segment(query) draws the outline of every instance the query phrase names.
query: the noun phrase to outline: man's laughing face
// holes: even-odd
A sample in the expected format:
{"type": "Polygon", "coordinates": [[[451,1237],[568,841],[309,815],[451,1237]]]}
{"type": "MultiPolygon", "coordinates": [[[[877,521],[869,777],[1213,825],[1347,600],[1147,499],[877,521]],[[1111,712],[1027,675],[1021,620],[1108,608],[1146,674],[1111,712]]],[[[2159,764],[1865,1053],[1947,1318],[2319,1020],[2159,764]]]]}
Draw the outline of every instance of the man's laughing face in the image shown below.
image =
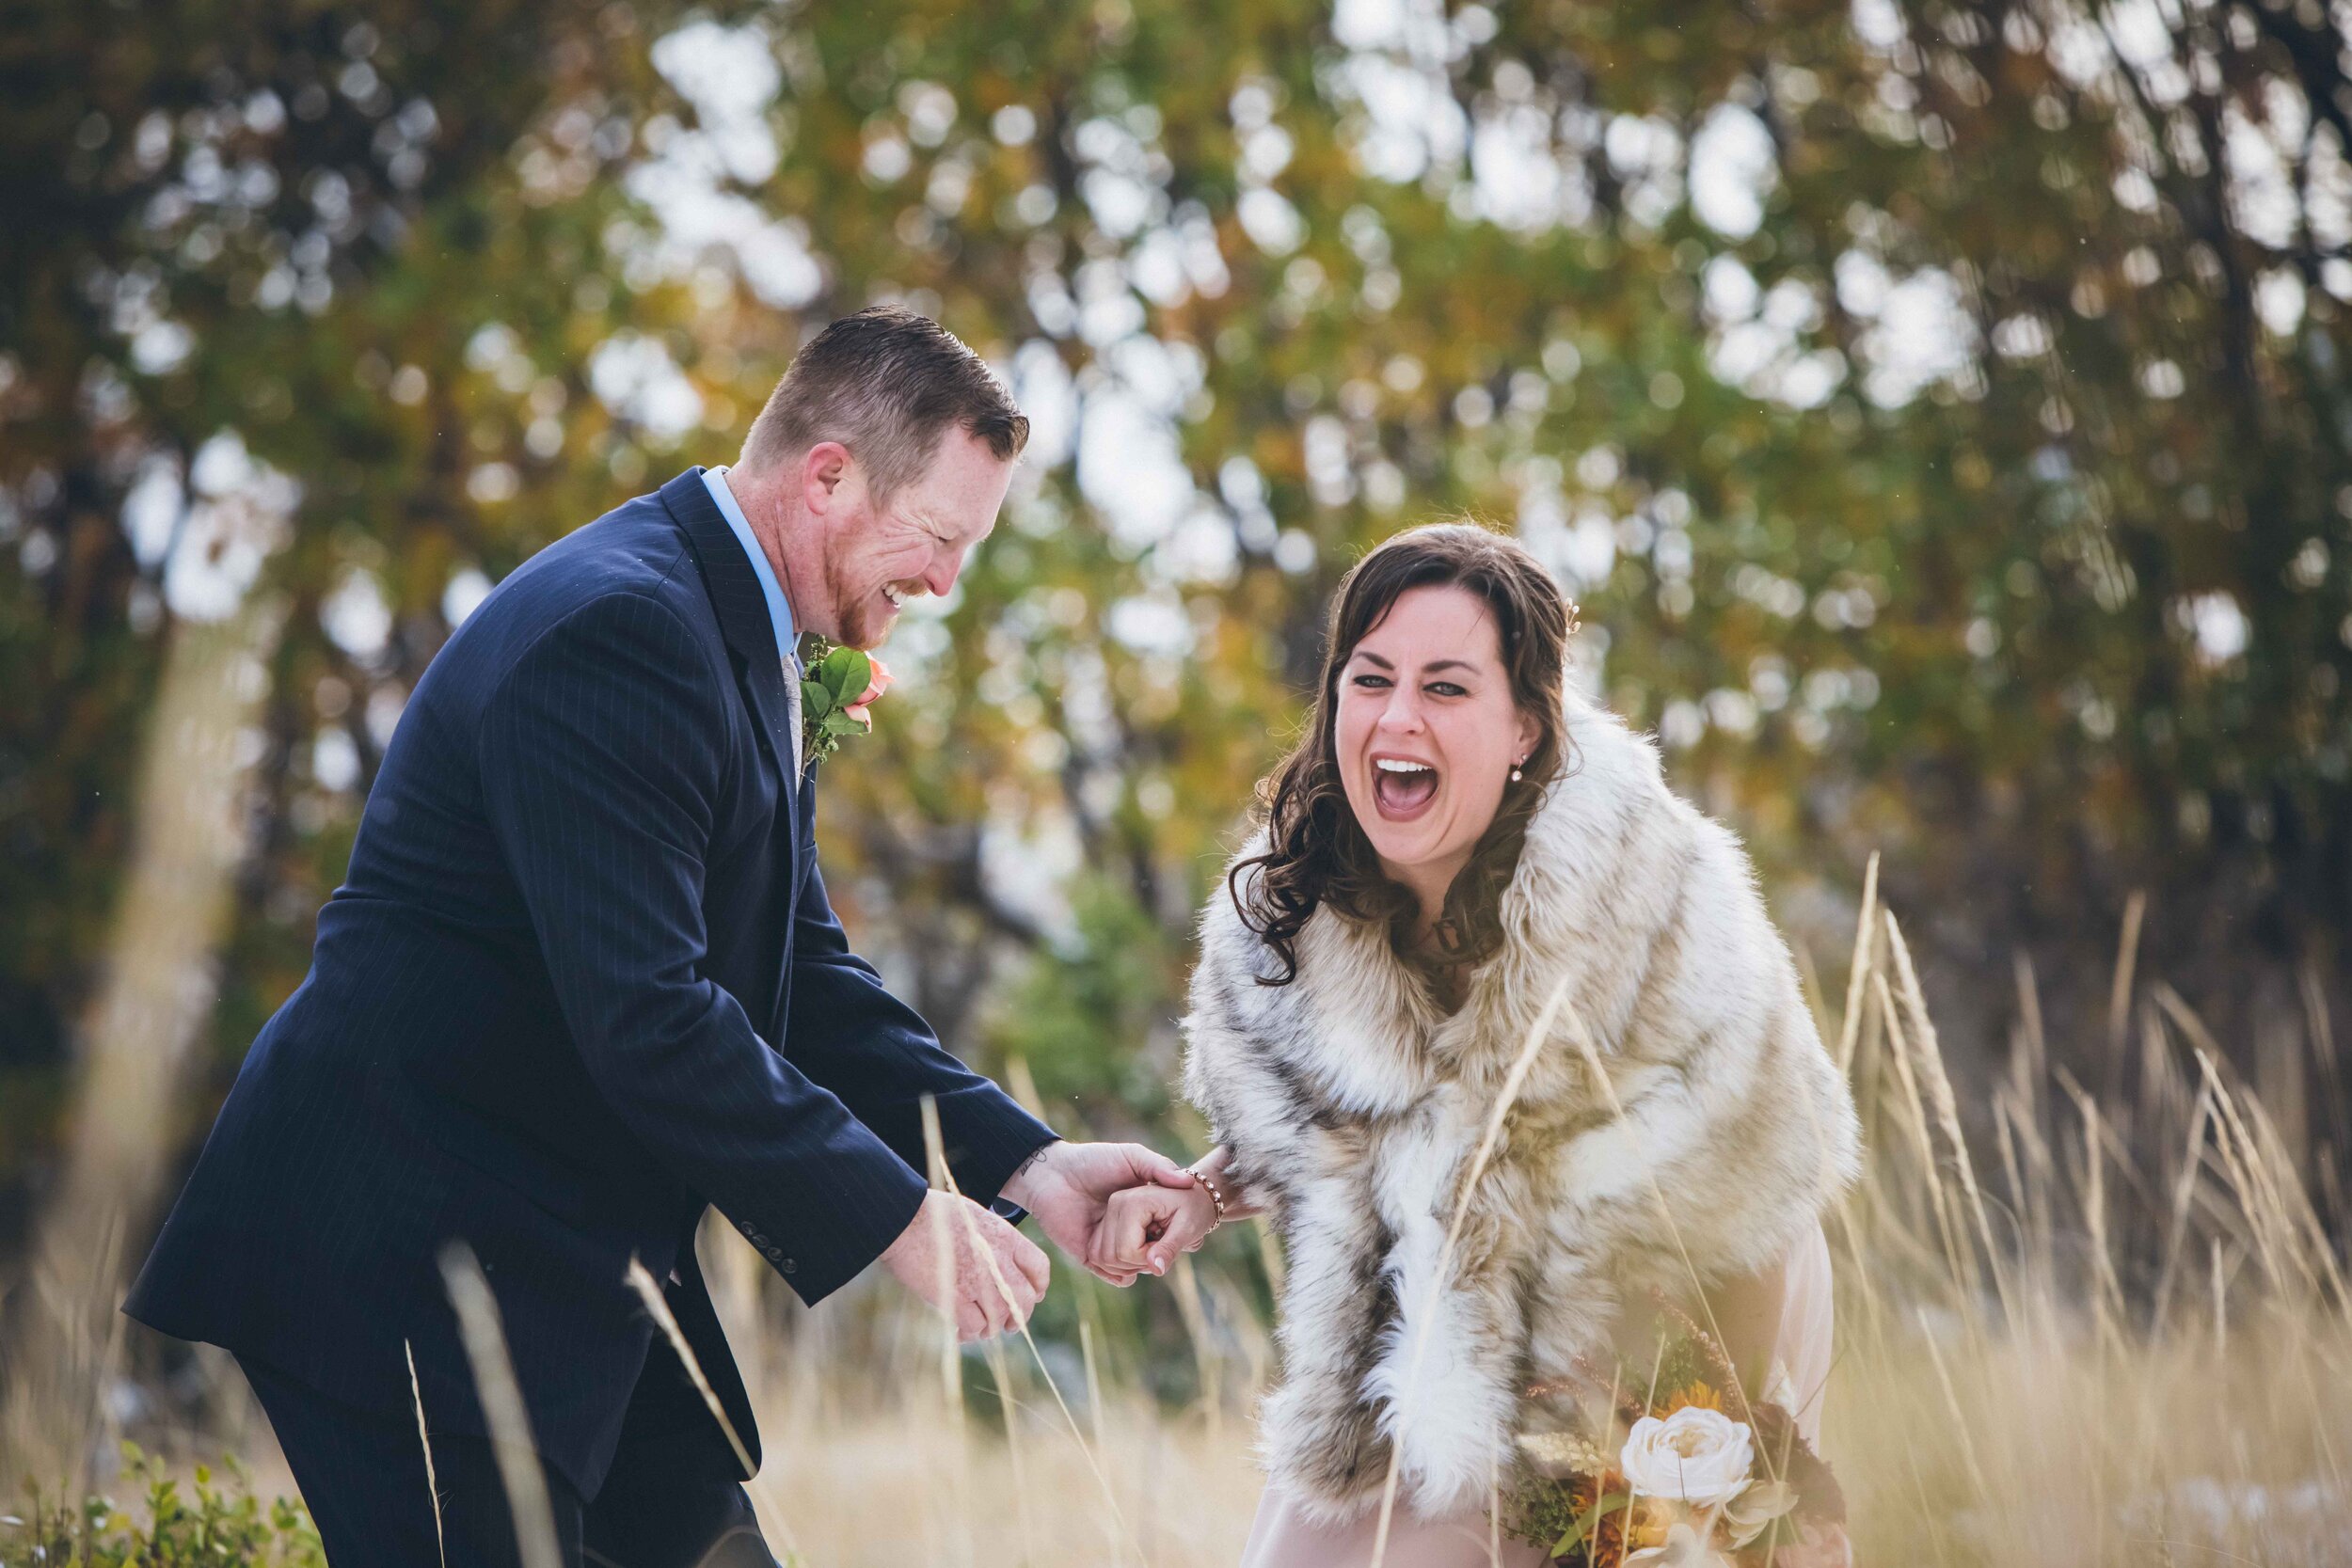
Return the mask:
{"type": "Polygon", "coordinates": [[[829,480],[822,506],[823,565],[818,602],[798,607],[812,629],[843,644],[870,649],[884,641],[907,598],[949,594],[970,552],[991,532],[1009,484],[1014,461],[996,457],[984,441],[957,427],[949,427],[923,471],[877,505],[865,469],[847,451],[829,480]]]}

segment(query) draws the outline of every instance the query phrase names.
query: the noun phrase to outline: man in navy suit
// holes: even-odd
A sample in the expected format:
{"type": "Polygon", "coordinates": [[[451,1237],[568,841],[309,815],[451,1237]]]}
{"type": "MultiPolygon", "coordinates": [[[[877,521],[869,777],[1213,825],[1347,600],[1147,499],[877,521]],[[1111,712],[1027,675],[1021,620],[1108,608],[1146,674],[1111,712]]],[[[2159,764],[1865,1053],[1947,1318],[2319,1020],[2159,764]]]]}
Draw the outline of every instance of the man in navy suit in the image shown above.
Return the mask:
{"type": "Polygon", "coordinates": [[[494,590],[437,655],[412,694],[368,800],[345,881],[320,914],[310,974],[258,1037],[125,1307],[154,1328],[231,1350],[273,1423],[335,1567],[515,1562],[517,1540],[440,1267],[453,1242],[471,1249],[495,1295],[569,1564],[768,1563],[733,1448],[625,1279],[633,1259],[648,1269],[755,1465],[756,1427],[694,1258],[697,1223],[715,1205],[804,1299],[815,1303],[877,1260],[973,1338],[1018,1326],[1047,1285],[1046,1257],[1013,1227],[1023,1209],[1080,1260],[1110,1194],[1142,1181],[1190,1182],[1171,1162],[1134,1145],[1069,1145],[952,1056],[849,946],[817,866],[815,766],[801,754],[798,632],[867,648],[882,640],[908,595],[946,593],[995,520],[1028,425],[985,364],[932,321],[882,307],[836,322],[805,347],[758,419],[733,470],[691,470],[542,550],[494,590]],[[927,1186],[923,1103],[932,1102],[960,1197],[927,1186]]]}

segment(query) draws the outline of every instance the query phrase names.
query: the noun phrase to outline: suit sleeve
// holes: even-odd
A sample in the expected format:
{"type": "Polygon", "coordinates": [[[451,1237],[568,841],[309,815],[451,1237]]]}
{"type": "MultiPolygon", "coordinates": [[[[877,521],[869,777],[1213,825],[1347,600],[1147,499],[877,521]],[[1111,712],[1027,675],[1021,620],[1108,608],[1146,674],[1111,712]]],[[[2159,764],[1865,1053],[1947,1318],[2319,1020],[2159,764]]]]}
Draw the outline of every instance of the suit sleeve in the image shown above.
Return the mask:
{"type": "Polygon", "coordinates": [[[811,1078],[830,1088],[910,1164],[928,1168],[919,1103],[928,1095],[938,1106],[943,1145],[959,1188],[975,1200],[987,1204],[1029,1154],[1057,1136],[990,1080],[972,1071],[946,1050],[918,1013],[886,990],[873,967],[850,950],[843,928],[830,905],[819,870],[812,864],[795,920],[792,987],[787,1015],[785,1051],[811,1078]]]}
{"type": "Polygon", "coordinates": [[[565,1021],[596,1087],[645,1147],[729,1217],[807,1301],[819,1300],[870,1263],[911,1222],[927,1186],[914,1168],[842,1103],[762,1041],[739,1000],[703,975],[707,945],[701,908],[707,857],[726,777],[725,716],[707,654],[674,612],[642,594],[613,594],[580,609],[545,634],[512,668],[484,709],[479,735],[483,791],[490,821],[525,903],[565,1021]]]}

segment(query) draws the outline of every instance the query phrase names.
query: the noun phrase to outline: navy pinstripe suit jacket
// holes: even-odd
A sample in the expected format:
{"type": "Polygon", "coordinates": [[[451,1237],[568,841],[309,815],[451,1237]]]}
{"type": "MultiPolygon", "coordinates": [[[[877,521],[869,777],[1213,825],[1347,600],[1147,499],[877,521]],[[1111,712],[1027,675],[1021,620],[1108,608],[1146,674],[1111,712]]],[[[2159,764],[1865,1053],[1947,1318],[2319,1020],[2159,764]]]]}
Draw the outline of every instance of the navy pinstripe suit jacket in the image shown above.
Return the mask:
{"type": "Polygon", "coordinates": [[[310,974],[257,1037],[194,1170],[125,1306],[133,1317],[172,1335],[222,1344],[369,1410],[408,1406],[407,1342],[434,1424],[483,1430],[436,1261],[449,1238],[469,1243],[494,1288],[541,1449],[585,1496],[598,1489],[654,1331],[623,1278],[632,1254],[670,1285],[669,1301],[749,1445],[757,1444],[750,1411],[694,1260],[691,1235],[707,1205],[716,1205],[806,1300],[818,1300],[866,1266],[911,1221],[925,1190],[919,1101],[934,1097],[959,1183],[983,1202],[1051,1132],[952,1057],[849,947],[816,865],[813,773],[787,787],[791,757],[781,658],[756,578],[695,468],[541,551],[489,594],[429,666],[405,708],[369,797],[345,882],[320,913],[310,974]]]}

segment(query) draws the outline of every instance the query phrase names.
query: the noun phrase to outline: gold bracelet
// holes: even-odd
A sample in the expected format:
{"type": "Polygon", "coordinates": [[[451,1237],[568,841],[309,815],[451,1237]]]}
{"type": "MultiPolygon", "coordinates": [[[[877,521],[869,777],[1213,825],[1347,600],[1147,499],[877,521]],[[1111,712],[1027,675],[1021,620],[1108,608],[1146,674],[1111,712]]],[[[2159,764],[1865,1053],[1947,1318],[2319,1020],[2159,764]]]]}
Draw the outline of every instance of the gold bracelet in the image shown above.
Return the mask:
{"type": "Polygon", "coordinates": [[[1212,1231],[1225,1221],[1227,1201],[1215,1180],[1202,1171],[1196,1168],[1188,1170],[1194,1179],[1210,1196],[1216,1210],[1216,1219],[1210,1227],[1212,1231]]]}

